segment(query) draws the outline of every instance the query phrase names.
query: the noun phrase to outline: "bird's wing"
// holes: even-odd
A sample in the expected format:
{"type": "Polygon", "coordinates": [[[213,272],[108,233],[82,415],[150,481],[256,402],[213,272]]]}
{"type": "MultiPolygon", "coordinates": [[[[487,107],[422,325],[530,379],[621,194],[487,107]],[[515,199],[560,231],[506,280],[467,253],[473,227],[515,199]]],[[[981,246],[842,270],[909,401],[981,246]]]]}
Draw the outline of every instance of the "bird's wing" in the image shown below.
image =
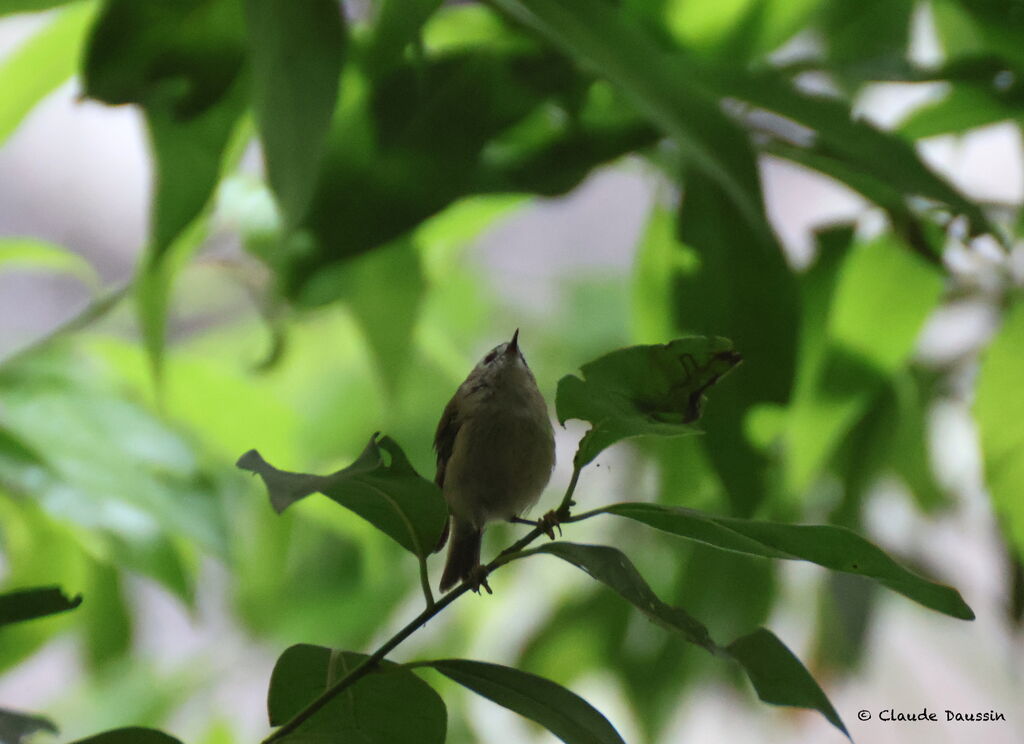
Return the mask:
{"type": "Polygon", "coordinates": [[[455,395],[446,406],[440,420],[435,434],[434,445],[437,456],[437,464],[435,478],[435,484],[443,488],[447,463],[452,453],[455,440],[461,425],[458,414],[458,408],[455,395]]]}

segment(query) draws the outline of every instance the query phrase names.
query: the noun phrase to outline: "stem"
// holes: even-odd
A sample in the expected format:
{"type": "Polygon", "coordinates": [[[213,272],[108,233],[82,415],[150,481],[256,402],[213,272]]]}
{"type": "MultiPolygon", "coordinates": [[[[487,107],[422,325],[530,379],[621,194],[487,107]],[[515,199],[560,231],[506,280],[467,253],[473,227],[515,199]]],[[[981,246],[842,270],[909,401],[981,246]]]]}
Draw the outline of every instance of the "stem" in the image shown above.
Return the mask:
{"type": "MultiPolygon", "coordinates": [[[[307,706],[264,740],[261,744],[268,744],[281,739],[294,731],[343,691],[371,672],[384,657],[419,628],[457,599],[469,591],[471,587],[464,582],[435,602],[430,591],[426,573],[426,560],[421,558],[421,579],[429,605],[416,617],[389,639],[364,661],[328,688],[307,706]]],[[[506,557],[521,550],[545,533],[540,527],[535,527],[514,543],[500,552],[485,568],[485,576],[505,563],[506,557]]],[[[565,495],[556,513],[564,517],[563,521],[570,519],[569,512],[572,503],[571,498],[579,478],[580,467],[575,467],[565,495]]]]}
{"type": "Polygon", "coordinates": [[[430,586],[426,560],[425,556],[417,554],[417,558],[419,565],[419,570],[421,587],[424,594],[427,610],[434,606],[435,600],[430,586]]]}

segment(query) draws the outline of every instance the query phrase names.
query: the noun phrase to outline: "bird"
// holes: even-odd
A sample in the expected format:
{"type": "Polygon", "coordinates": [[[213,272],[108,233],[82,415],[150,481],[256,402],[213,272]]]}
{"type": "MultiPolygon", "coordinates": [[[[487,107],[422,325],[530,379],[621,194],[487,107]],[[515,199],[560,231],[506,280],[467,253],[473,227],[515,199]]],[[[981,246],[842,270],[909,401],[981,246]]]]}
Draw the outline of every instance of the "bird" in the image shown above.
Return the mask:
{"type": "Polygon", "coordinates": [[[546,403],[518,344],[519,328],[509,341],[497,345],[484,356],[458,388],[444,409],[435,434],[436,468],[435,482],[441,489],[449,510],[449,521],[436,549],[440,551],[450,532],[450,544],[440,584],[442,593],[465,580],[475,592],[482,586],[490,593],[480,562],[482,534],[487,522],[498,520],[521,521],[520,516],[538,501],[550,478],[555,462],[555,441],[546,403]]]}

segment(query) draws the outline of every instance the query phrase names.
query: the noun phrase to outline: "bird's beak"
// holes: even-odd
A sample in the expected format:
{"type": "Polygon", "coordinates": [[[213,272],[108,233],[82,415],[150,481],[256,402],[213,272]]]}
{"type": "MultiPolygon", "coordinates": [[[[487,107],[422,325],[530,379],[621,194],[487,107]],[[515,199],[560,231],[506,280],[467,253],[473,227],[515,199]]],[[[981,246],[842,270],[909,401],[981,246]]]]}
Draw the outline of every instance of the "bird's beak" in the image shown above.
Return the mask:
{"type": "Polygon", "coordinates": [[[514,353],[518,352],[518,341],[519,329],[517,328],[506,350],[506,354],[514,353]]]}

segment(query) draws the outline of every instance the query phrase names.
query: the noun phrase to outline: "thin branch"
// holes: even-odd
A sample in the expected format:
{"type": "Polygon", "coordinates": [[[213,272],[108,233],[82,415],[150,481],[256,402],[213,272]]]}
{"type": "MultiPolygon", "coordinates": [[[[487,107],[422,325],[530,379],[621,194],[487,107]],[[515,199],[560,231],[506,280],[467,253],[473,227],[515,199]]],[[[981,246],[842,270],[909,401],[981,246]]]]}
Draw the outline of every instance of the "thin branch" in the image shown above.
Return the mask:
{"type": "MultiPolygon", "coordinates": [[[[270,744],[292,733],[342,692],[373,671],[385,656],[418,629],[456,600],[470,590],[470,585],[464,582],[434,603],[432,596],[428,599],[428,606],[415,618],[379,647],[374,653],[332,685],[296,715],[265,739],[261,744],[270,744]]],[[[514,543],[500,552],[484,569],[485,576],[508,561],[508,556],[517,553],[544,534],[543,528],[535,527],[514,543]]],[[[573,494],[577,484],[581,468],[577,465],[574,469],[568,488],[556,513],[563,521],[569,520],[573,494]]],[[[421,579],[425,580],[425,559],[421,559],[421,579]]],[[[429,595],[429,585],[425,584],[425,592],[429,595]]]]}

